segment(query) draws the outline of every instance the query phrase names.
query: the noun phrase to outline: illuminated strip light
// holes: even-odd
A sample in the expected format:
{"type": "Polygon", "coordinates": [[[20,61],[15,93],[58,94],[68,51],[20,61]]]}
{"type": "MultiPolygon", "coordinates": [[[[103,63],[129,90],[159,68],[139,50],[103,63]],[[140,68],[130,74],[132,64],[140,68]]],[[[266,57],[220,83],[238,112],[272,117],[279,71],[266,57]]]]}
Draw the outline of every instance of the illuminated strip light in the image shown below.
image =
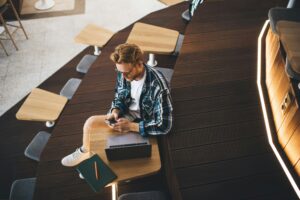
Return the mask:
{"type": "Polygon", "coordinates": [[[257,65],[257,84],[261,103],[264,119],[265,124],[269,143],[275,155],[284,171],[286,175],[297,195],[300,200],[300,191],[295,181],[292,176],[283,160],[280,155],[273,142],[272,136],[271,134],[271,130],[268,118],[266,106],[262,88],[261,85],[261,50],[262,40],[263,34],[264,34],[269,23],[269,20],[267,20],[264,25],[260,33],[258,40],[258,46],[257,65]]]}

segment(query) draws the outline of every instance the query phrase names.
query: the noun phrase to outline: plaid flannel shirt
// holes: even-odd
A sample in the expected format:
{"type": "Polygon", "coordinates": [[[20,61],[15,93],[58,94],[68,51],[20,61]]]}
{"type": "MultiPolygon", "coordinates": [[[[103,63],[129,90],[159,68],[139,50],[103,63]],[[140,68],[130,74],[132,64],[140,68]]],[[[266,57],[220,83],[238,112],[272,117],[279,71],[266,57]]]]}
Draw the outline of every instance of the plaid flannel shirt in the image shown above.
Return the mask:
{"type": "MultiPolygon", "coordinates": [[[[143,86],[139,104],[140,106],[140,113],[141,119],[138,119],[139,123],[139,131],[142,136],[150,135],[154,135],[167,134],[171,129],[173,121],[172,112],[173,108],[172,107],[171,98],[169,88],[166,80],[162,74],[157,70],[144,64],[146,72],[146,77],[145,82],[143,86]]],[[[131,84],[123,77],[122,73],[118,72],[117,77],[117,82],[115,90],[115,96],[111,106],[110,112],[115,108],[119,108],[121,116],[129,112],[129,107],[131,103],[131,84]]]]}

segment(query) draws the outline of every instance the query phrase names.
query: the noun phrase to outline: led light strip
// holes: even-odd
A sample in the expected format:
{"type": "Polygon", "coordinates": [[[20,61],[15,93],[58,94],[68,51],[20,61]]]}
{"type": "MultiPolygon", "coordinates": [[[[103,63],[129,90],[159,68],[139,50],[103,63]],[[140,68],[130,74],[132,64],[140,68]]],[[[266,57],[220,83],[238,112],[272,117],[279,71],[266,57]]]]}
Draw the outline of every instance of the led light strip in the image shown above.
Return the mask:
{"type": "Polygon", "coordinates": [[[264,119],[266,129],[269,143],[275,155],[284,171],[286,175],[297,195],[300,200],[300,191],[295,181],[292,176],[283,160],[280,155],[273,142],[272,136],[271,134],[271,130],[268,118],[266,106],[262,88],[261,83],[261,54],[262,38],[268,26],[269,22],[269,20],[267,20],[263,26],[263,27],[258,38],[258,46],[257,65],[257,84],[261,103],[264,119]]]}

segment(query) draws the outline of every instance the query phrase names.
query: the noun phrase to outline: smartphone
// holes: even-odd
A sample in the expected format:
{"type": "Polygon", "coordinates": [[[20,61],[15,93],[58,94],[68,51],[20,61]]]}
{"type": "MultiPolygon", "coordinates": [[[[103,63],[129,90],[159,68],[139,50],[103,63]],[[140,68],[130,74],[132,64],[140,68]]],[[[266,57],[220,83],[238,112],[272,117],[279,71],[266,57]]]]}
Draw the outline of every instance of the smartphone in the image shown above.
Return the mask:
{"type": "Polygon", "coordinates": [[[114,119],[105,119],[105,123],[107,123],[109,125],[113,125],[118,122],[114,119]]]}

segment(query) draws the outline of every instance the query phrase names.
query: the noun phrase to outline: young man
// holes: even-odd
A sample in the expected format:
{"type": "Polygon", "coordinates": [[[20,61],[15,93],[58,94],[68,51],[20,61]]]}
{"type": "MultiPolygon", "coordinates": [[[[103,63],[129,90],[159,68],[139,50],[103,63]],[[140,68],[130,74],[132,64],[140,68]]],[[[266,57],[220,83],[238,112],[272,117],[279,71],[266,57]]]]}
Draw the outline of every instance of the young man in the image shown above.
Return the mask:
{"type": "Polygon", "coordinates": [[[91,154],[90,150],[89,137],[93,129],[99,127],[106,120],[115,122],[113,124],[109,124],[110,128],[123,133],[130,132],[136,132],[143,136],[167,134],[170,130],[172,126],[172,107],[170,93],[167,82],[161,73],[154,68],[148,66],[143,63],[143,53],[137,45],[131,44],[121,44],[115,48],[115,50],[110,57],[115,64],[115,69],[117,72],[117,82],[115,90],[115,96],[110,110],[106,116],[92,116],[86,121],[83,130],[83,145],[73,153],[67,156],[62,159],[62,165],[67,166],[75,166],[84,160],[89,158],[91,154]]]}

